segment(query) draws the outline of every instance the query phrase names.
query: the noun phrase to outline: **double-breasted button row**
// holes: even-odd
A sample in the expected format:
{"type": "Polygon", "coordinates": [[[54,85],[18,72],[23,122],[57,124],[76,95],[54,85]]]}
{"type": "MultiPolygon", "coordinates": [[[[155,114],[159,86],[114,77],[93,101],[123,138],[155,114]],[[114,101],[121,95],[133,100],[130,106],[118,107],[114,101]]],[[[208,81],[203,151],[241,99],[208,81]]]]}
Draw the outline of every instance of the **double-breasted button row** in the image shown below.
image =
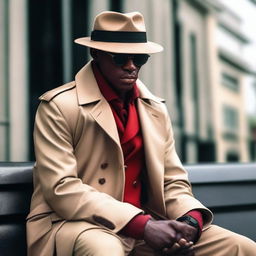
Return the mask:
{"type": "MultiPolygon", "coordinates": [[[[98,183],[102,185],[106,183],[106,179],[104,178],[99,178],[98,181],[98,183]]],[[[138,187],[139,183],[139,181],[135,180],[134,180],[132,184],[133,187],[136,188],[138,187]]]]}
{"type": "MultiPolygon", "coordinates": [[[[103,162],[104,163],[101,163],[100,167],[102,170],[106,170],[104,169],[108,168],[109,164],[107,162],[103,162]]],[[[102,185],[106,183],[106,179],[102,177],[103,178],[99,178],[98,181],[99,184],[102,185]]]]}

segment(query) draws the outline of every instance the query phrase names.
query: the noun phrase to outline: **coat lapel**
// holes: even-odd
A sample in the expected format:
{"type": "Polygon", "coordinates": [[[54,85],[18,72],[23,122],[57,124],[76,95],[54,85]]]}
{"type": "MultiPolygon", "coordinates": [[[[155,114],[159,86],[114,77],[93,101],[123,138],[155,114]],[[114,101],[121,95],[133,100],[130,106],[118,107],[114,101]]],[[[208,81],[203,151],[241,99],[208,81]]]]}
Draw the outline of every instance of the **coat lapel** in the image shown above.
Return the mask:
{"type": "Polygon", "coordinates": [[[78,103],[85,108],[90,109],[90,114],[93,118],[98,124],[116,143],[119,147],[121,149],[120,141],[113,114],[111,109],[108,103],[105,99],[101,93],[99,89],[92,70],[91,63],[89,63],[81,69],[76,76],[75,80],[76,80],[77,91],[78,103]]]}
{"type": "Polygon", "coordinates": [[[111,108],[109,106],[108,102],[104,99],[103,99],[99,101],[92,110],[90,114],[101,127],[116,143],[120,148],[121,149],[120,141],[117,128],[116,125],[111,108]]]}

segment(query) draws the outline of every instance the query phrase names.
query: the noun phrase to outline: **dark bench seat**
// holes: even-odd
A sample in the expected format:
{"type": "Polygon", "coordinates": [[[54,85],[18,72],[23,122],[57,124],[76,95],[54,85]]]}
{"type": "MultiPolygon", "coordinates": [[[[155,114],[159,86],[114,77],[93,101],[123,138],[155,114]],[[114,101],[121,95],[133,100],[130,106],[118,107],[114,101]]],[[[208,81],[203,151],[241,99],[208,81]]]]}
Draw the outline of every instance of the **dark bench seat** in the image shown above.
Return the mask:
{"type": "MultiPolygon", "coordinates": [[[[256,226],[255,222],[256,210],[256,163],[248,164],[225,164],[193,165],[185,166],[189,174],[195,196],[214,212],[215,216],[214,223],[230,229],[256,240],[256,226]]],[[[0,165],[0,256],[26,256],[26,250],[25,218],[29,211],[30,200],[33,188],[32,181],[32,171],[33,163],[2,163],[0,165]]]]}
{"type": "Polygon", "coordinates": [[[26,243],[25,220],[27,214],[28,214],[30,205],[30,201],[33,188],[32,183],[32,169],[33,163],[5,163],[1,162],[0,165],[0,256],[26,256],[26,243]]]}

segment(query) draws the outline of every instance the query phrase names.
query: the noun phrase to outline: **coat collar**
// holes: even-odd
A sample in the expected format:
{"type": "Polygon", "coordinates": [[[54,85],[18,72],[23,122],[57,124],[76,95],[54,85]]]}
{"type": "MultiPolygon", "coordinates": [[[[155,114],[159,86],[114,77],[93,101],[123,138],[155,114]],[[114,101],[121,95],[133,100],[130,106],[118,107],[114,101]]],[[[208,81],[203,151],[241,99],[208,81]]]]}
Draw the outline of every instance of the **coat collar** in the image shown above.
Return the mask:
{"type": "Polygon", "coordinates": [[[95,102],[101,100],[103,97],[99,89],[92,70],[91,62],[89,62],[79,71],[75,77],[75,80],[77,89],[77,93],[78,101],[79,105],[83,105],[95,102]]]}
{"type": "MultiPolygon", "coordinates": [[[[99,89],[95,78],[92,70],[92,66],[91,61],[85,65],[77,74],[75,78],[77,90],[77,94],[78,100],[79,105],[83,105],[95,102],[100,100],[103,99],[103,95],[101,93],[99,89]]],[[[137,83],[139,91],[140,91],[140,98],[145,99],[143,100],[149,101],[151,100],[157,103],[163,102],[164,100],[153,95],[139,79],[138,79],[136,83],[137,83]]]]}

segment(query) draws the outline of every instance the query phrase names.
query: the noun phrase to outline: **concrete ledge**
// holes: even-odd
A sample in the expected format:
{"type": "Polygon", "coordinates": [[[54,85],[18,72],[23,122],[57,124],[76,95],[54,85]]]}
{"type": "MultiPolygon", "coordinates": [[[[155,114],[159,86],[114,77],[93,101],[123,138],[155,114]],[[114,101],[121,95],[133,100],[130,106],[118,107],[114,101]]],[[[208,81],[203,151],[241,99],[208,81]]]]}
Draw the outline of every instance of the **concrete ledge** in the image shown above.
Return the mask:
{"type": "Polygon", "coordinates": [[[207,183],[214,183],[233,182],[237,182],[252,181],[256,182],[256,162],[252,163],[243,163],[221,164],[201,164],[189,165],[185,165],[185,168],[188,172],[190,181],[194,184],[207,183]]]}
{"type": "MultiPolygon", "coordinates": [[[[214,164],[192,165],[184,165],[188,172],[194,194],[199,200],[213,211],[215,217],[214,223],[249,237],[256,241],[256,228],[255,224],[256,208],[256,163],[250,163],[246,164],[214,164]]],[[[13,255],[26,256],[26,245],[25,218],[29,211],[31,195],[33,190],[32,177],[33,162],[24,163],[6,163],[0,162],[0,251],[1,256],[11,256],[13,255]],[[12,241],[16,241],[14,247],[12,241]]]]}

